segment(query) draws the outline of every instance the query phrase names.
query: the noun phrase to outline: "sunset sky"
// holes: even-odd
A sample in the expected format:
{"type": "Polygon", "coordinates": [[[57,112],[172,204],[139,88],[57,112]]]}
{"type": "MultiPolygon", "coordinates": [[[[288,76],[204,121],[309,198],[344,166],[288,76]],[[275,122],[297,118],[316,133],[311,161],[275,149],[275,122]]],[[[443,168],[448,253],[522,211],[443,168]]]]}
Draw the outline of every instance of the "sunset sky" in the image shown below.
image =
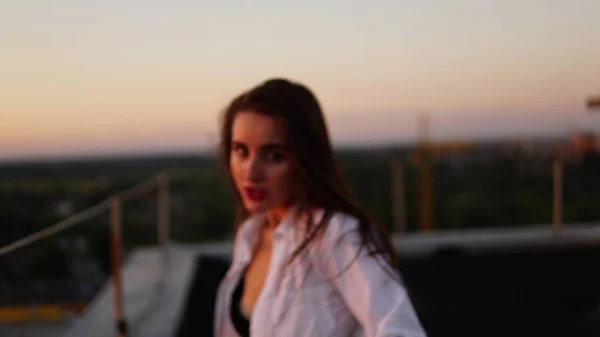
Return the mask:
{"type": "Polygon", "coordinates": [[[7,0],[0,2],[0,159],[205,149],[216,141],[219,112],[235,94],[270,77],[285,77],[305,83],[316,93],[323,105],[335,145],[401,142],[415,140],[418,112],[427,110],[431,117],[431,133],[437,139],[468,139],[484,137],[562,133],[585,128],[600,132],[600,115],[587,112],[583,101],[590,94],[600,93],[600,0],[413,1],[296,1],[283,4],[279,1],[155,1],[151,0],[53,1],[7,0]]]}

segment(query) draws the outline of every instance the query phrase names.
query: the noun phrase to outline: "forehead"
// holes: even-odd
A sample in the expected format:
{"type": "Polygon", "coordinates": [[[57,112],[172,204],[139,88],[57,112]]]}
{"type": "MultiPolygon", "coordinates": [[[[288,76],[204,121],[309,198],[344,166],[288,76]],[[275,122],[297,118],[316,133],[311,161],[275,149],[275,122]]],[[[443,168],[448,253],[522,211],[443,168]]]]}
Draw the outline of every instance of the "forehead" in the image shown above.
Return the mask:
{"type": "Polygon", "coordinates": [[[241,142],[251,145],[260,146],[266,144],[278,143],[283,144],[285,141],[285,134],[282,121],[268,115],[251,111],[241,111],[237,113],[232,125],[232,141],[241,142]]]}

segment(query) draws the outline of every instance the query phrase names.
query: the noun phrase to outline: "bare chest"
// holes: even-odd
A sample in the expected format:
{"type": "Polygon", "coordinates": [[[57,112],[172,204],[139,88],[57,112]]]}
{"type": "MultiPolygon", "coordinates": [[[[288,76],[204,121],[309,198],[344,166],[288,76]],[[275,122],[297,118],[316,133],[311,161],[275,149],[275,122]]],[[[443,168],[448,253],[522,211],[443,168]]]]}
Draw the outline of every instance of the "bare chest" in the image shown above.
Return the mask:
{"type": "Polygon", "coordinates": [[[263,247],[257,250],[252,260],[248,266],[244,283],[244,291],[242,296],[241,305],[242,312],[246,315],[247,318],[251,317],[254,306],[261,293],[264,286],[270,265],[271,255],[272,250],[270,246],[266,247],[263,247]]]}

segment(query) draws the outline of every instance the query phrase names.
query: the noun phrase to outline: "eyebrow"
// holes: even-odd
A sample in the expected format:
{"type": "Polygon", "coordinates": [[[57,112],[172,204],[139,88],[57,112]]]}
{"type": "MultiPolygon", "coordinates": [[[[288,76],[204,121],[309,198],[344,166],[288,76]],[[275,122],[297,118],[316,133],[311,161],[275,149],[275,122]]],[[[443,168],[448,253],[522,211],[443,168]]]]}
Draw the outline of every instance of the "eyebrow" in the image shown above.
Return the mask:
{"type": "Polygon", "coordinates": [[[280,143],[268,143],[270,144],[263,145],[262,148],[269,150],[285,150],[286,148],[286,146],[284,144],[280,143]]]}
{"type": "MultiPolygon", "coordinates": [[[[268,143],[261,146],[261,149],[266,150],[285,150],[286,148],[286,146],[282,143],[274,142],[276,143],[268,143]]],[[[239,146],[240,145],[246,146],[246,144],[245,143],[240,141],[232,140],[232,144],[235,145],[239,146]]]]}

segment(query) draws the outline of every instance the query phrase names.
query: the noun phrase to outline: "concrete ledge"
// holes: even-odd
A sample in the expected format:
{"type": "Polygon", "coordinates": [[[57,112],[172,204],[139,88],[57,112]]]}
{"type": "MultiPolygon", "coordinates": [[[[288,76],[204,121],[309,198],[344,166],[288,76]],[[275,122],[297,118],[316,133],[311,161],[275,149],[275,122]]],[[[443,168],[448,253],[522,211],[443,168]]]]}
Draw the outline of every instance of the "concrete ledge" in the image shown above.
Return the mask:
{"type": "MultiPolygon", "coordinates": [[[[194,271],[197,253],[195,248],[172,244],[170,248],[170,265],[161,279],[160,252],[157,248],[143,248],[134,251],[124,264],[123,277],[124,306],[130,332],[130,336],[159,337],[169,337],[174,335],[177,327],[176,323],[183,310],[192,275],[194,271]]],[[[82,315],[71,326],[63,337],[102,337],[114,335],[115,330],[113,292],[112,282],[109,281],[82,315]]]]}

